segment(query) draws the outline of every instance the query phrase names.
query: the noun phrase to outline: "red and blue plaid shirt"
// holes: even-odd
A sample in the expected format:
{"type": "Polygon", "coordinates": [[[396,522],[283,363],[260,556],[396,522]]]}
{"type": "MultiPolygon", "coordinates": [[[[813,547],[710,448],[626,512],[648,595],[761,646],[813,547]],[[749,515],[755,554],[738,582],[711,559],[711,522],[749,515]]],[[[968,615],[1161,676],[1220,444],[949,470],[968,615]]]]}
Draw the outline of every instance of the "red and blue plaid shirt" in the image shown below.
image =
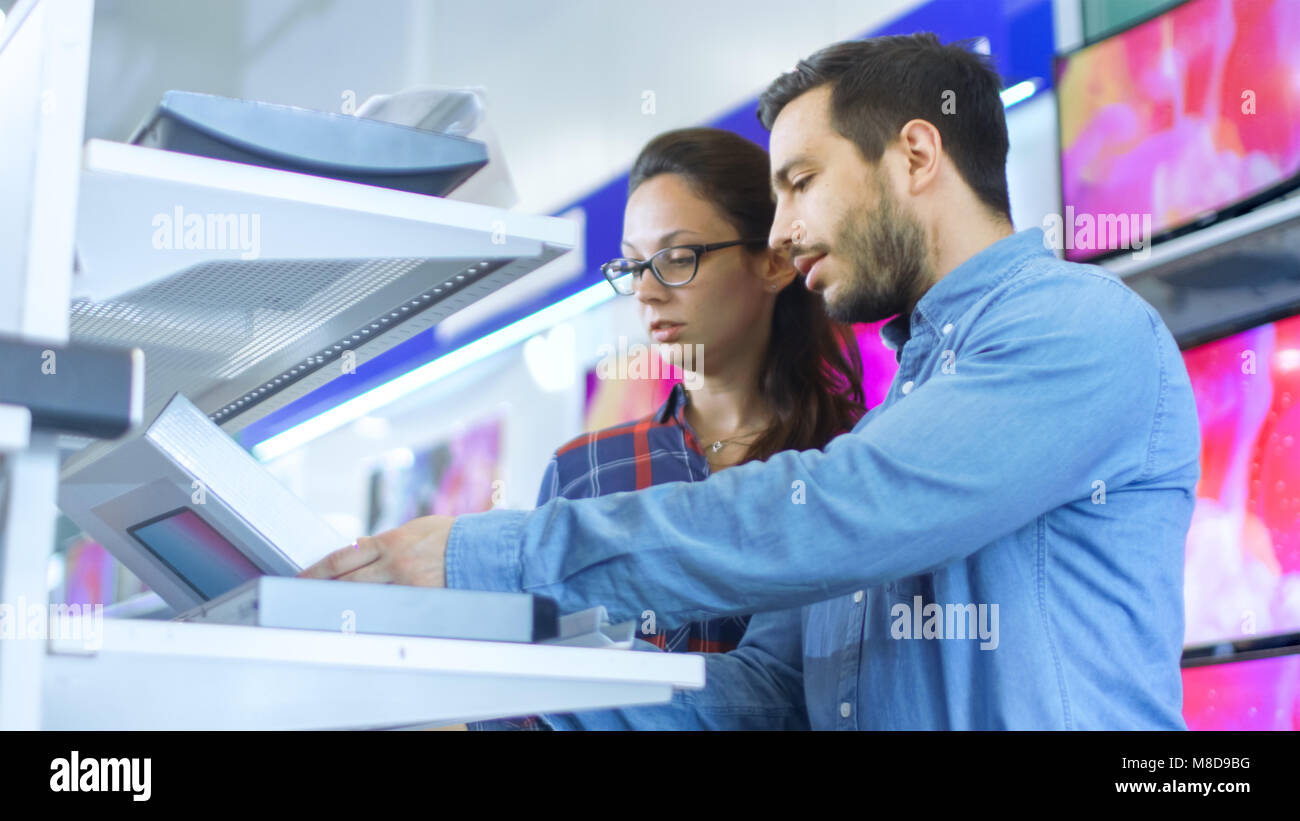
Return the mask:
{"type": "MultiPolygon", "coordinates": [[[[580,499],[624,491],[632,491],[675,481],[698,481],[710,476],[710,468],[703,449],[685,418],[686,394],[683,383],[677,382],[661,408],[644,418],[579,436],[557,449],[545,471],[537,503],[539,507],[555,498],[580,499]]],[[[749,618],[732,616],[687,624],[672,630],[649,630],[649,620],[641,622],[638,637],[670,652],[727,652],[739,645],[749,618]]]]}

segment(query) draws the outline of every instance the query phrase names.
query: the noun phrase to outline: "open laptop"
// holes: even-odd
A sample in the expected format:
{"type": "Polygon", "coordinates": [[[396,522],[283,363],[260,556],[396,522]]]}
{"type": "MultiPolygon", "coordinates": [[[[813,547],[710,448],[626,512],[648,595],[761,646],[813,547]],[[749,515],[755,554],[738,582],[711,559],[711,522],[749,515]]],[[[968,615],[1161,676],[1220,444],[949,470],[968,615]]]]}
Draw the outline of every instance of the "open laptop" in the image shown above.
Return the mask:
{"type": "Polygon", "coordinates": [[[58,503],[61,510],[142,580],[176,611],[185,611],[217,597],[261,575],[291,576],[348,542],[186,398],[175,394],[147,429],[94,460],[70,465],[61,476],[58,503]]]}

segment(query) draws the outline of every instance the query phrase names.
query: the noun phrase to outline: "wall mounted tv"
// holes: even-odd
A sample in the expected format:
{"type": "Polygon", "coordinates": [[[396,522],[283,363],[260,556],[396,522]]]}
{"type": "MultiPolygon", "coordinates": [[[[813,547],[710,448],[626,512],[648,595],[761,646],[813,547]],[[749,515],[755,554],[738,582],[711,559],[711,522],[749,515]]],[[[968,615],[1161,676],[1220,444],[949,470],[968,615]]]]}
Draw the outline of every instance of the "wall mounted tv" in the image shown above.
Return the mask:
{"type": "Polygon", "coordinates": [[[1300,4],[1293,0],[1187,0],[1148,19],[1056,58],[1055,73],[1058,107],[1063,243],[1067,260],[1093,260],[1186,233],[1254,208],[1300,185],[1300,4]]]}

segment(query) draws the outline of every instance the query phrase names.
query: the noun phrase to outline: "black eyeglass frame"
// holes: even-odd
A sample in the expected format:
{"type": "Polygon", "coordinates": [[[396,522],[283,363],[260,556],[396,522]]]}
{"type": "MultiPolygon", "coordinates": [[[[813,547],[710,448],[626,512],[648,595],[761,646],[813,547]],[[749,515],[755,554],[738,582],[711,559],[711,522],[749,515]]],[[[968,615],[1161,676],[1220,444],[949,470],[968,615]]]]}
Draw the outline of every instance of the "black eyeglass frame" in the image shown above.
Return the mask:
{"type": "Polygon", "coordinates": [[[669,288],[682,287],[691,283],[697,275],[701,256],[705,253],[739,245],[752,245],[760,243],[766,248],[767,238],[740,239],[715,243],[678,245],[665,248],[655,253],[647,260],[635,260],[627,258],[618,258],[602,264],[601,271],[617,295],[632,295],[636,290],[621,291],[615,283],[615,279],[631,276],[640,276],[648,267],[662,285],[669,288]],[[666,281],[655,263],[656,259],[670,252],[684,249],[694,251],[694,267],[689,277],[684,282],[670,283],[666,281]],[[612,267],[618,263],[631,264],[614,274],[612,267]]]}

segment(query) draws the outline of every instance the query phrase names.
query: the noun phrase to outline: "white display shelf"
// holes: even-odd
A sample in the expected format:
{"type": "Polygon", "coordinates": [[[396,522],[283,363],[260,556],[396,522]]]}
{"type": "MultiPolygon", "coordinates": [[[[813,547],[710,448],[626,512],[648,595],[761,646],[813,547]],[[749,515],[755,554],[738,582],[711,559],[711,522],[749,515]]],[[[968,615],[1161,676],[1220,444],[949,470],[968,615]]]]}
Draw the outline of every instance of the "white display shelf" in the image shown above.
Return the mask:
{"type": "Polygon", "coordinates": [[[504,210],[500,208],[92,138],[84,145],[76,241],[79,267],[73,278],[73,296],[105,300],[136,289],[196,264],[218,261],[248,261],[245,251],[227,237],[226,247],[156,248],[157,218],[166,218],[217,215],[256,216],[260,227],[258,258],[265,260],[417,259],[536,257],[547,244],[566,251],[576,243],[576,225],[571,221],[504,210]]]}
{"type": "MultiPolygon", "coordinates": [[[[22,295],[11,312],[0,311],[0,330],[45,340],[141,348],[146,353],[146,420],[178,389],[232,432],[337,377],[340,347],[356,354],[356,367],[571,249],[579,242],[578,226],[565,220],[99,140],[83,141],[93,4],[84,0],[20,0],[0,34],[4,145],[15,160],[0,190],[0,212],[17,233],[0,275],[4,293],[22,295]],[[205,225],[228,215],[258,220],[256,252],[239,242],[209,242],[205,225]],[[204,220],[204,243],[168,248],[156,242],[159,223],[178,216],[204,220]]],[[[675,690],[704,687],[703,656],[175,623],[140,619],[103,619],[101,637],[0,641],[0,729],[286,729],[432,726],[482,718],[668,702],[675,690]]],[[[4,460],[0,504],[0,600],[44,601],[58,462],[53,437],[43,434],[4,460]]]]}
{"type": "Polygon", "coordinates": [[[343,355],[359,372],[369,360],[437,325],[440,321],[570,251],[578,241],[579,227],[571,220],[511,212],[499,208],[101,140],[88,141],[82,155],[70,326],[71,339],[84,344],[141,348],[146,366],[144,414],[146,422],[179,391],[231,433],[349,373],[343,355]]]}
{"type": "Polygon", "coordinates": [[[51,639],[44,666],[42,728],[64,730],[365,729],[431,726],[488,718],[668,702],[675,689],[700,689],[705,683],[705,657],[697,655],[323,632],[138,620],[103,619],[102,643],[81,638],[51,639]]]}

